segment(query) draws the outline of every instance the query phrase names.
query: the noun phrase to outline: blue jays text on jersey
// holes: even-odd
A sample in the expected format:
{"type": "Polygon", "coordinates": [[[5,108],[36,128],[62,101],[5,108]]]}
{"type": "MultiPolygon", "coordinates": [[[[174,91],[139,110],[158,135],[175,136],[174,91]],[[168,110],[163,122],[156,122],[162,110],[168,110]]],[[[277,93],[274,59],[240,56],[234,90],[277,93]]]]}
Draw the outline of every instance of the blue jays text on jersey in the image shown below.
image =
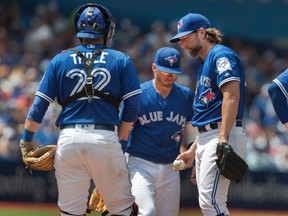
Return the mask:
{"type": "MultiPolygon", "coordinates": [[[[152,112],[147,113],[149,114],[145,114],[143,115],[138,117],[139,123],[142,125],[148,124],[152,122],[163,121],[163,111],[156,111],[152,112]]],[[[168,121],[177,123],[179,125],[183,127],[185,126],[186,122],[186,117],[179,114],[180,113],[175,113],[175,115],[173,111],[172,110],[165,119],[168,121]]]]}
{"type": "Polygon", "coordinates": [[[128,144],[127,152],[131,155],[156,163],[172,163],[179,153],[180,146],[183,139],[183,131],[185,124],[191,124],[191,120],[194,114],[193,109],[193,93],[191,89],[181,86],[174,82],[173,87],[168,97],[164,99],[162,97],[155,89],[151,80],[140,85],[143,93],[140,95],[141,106],[137,121],[135,122],[128,144]]]}
{"type": "Polygon", "coordinates": [[[194,106],[195,114],[192,121],[192,126],[200,126],[205,125],[211,122],[220,122],[222,114],[221,113],[222,99],[223,97],[221,92],[220,87],[227,82],[232,81],[240,81],[240,92],[241,96],[238,109],[237,119],[243,119],[246,87],[244,67],[240,59],[234,51],[227,47],[219,44],[217,44],[209,51],[205,59],[198,68],[194,106]]]}
{"type": "MultiPolygon", "coordinates": [[[[122,101],[134,95],[141,93],[140,85],[138,80],[137,73],[129,56],[119,51],[106,48],[104,50],[102,45],[80,45],[74,48],[82,53],[87,57],[91,57],[96,49],[103,49],[94,61],[95,65],[91,72],[93,80],[93,88],[106,94],[109,94],[119,101],[122,101]]],[[[41,81],[36,95],[51,103],[56,99],[61,106],[65,99],[72,95],[81,91],[85,87],[86,83],[87,74],[81,62],[81,58],[76,55],[73,51],[67,50],[56,55],[50,62],[41,81]]],[[[87,97],[83,97],[63,108],[56,121],[56,125],[81,123],[94,124],[106,124],[119,125],[118,111],[117,107],[102,100],[98,96],[93,96],[93,102],[87,106],[87,97]]]]}

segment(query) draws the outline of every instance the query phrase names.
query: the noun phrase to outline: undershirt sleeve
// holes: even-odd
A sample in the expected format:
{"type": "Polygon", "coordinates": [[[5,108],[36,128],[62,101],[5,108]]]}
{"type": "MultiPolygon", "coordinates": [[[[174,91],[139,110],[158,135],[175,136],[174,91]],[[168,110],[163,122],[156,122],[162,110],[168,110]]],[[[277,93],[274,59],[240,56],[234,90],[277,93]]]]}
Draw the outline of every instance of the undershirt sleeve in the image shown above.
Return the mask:
{"type": "Polygon", "coordinates": [[[36,95],[36,96],[32,105],[27,116],[28,119],[34,121],[38,123],[41,123],[46,112],[50,104],[48,101],[36,95]]]}

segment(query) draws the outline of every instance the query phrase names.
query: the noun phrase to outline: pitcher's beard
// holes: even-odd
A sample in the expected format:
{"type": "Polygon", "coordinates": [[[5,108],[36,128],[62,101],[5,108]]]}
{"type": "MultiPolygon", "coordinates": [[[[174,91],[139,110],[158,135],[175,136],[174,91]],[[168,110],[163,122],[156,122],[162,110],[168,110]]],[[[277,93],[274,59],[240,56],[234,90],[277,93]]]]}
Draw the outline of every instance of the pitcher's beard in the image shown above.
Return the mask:
{"type": "Polygon", "coordinates": [[[190,48],[189,47],[188,52],[192,57],[197,57],[199,54],[201,47],[202,46],[198,46],[194,48],[190,48]]]}

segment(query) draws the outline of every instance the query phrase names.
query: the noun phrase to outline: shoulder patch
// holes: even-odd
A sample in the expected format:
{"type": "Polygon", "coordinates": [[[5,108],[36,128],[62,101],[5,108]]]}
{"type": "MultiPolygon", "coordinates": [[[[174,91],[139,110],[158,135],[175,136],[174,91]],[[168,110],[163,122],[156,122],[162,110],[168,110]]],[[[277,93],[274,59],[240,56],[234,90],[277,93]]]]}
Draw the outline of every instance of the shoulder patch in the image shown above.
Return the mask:
{"type": "Polygon", "coordinates": [[[219,75],[220,74],[228,70],[231,70],[232,71],[231,65],[229,60],[225,57],[221,57],[223,58],[219,58],[216,63],[217,69],[219,71],[219,75]]]}

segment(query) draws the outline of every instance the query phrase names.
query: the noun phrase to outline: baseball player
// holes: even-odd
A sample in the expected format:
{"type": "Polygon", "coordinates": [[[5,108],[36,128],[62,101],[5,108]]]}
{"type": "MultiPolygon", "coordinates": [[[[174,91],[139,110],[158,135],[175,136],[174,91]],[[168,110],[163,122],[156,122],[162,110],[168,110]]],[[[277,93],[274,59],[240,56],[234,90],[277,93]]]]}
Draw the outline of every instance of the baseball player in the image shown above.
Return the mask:
{"type": "Polygon", "coordinates": [[[275,78],[269,86],[268,88],[268,92],[270,97],[276,114],[279,118],[283,125],[288,129],[288,69],[285,70],[285,71],[281,73],[278,77],[275,78]]]}
{"type": "Polygon", "coordinates": [[[129,141],[127,151],[129,155],[128,160],[128,168],[130,172],[130,179],[132,183],[132,192],[139,207],[139,215],[146,216],[178,216],[179,211],[180,191],[180,180],[179,171],[174,171],[172,164],[178,154],[184,135],[188,143],[195,140],[197,129],[192,128],[191,121],[193,114],[193,94],[192,90],[175,82],[178,74],[182,74],[182,69],[180,68],[181,58],[179,51],[171,47],[163,47],[158,50],[155,55],[154,63],[152,63],[152,70],[154,74],[154,79],[141,84],[142,93],[140,97],[140,110],[138,118],[133,127],[129,141]]]}
{"type": "Polygon", "coordinates": [[[55,157],[55,173],[59,195],[58,200],[58,205],[60,209],[60,216],[81,216],[85,215],[91,178],[105,199],[105,203],[111,215],[137,216],[137,208],[134,197],[131,192],[131,184],[128,179],[129,174],[119,140],[128,140],[130,128],[137,118],[139,110],[141,89],[134,66],[129,56],[121,52],[108,48],[113,37],[115,25],[109,10],[98,4],[85,4],[77,10],[74,19],[74,24],[76,35],[81,41],[81,45],[61,52],[51,60],[40,83],[33,103],[28,114],[22,139],[20,144],[23,156],[31,148],[33,135],[38,128],[49,105],[56,99],[62,108],[56,123],[60,130],[55,157]],[[120,121],[118,113],[118,104],[121,100],[124,104],[124,109],[120,121]]]}
{"type": "MultiPolygon", "coordinates": [[[[198,69],[197,74],[195,99],[193,105],[195,113],[192,120],[192,125],[198,127],[199,134],[195,159],[196,163],[196,179],[198,187],[199,203],[204,216],[225,216],[229,214],[226,204],[229,185],[230,181],[220,174],[215,161],[217,159],[216,152],[217,143],[227,143],[231,145],[236,153],[244,157],[247,148],[246,135],[242,126],[242,121],[244,109],[245,93],[246,88],[244,67],[240,59],[234,51],[227,47],[220,44],[222,40],[222,35],[220,31],[212,26],[207,18],[200,14],[194,13],[189,13],[178,21],[178,32],[170,41],[171,43],[180,42],[181,47],[185,49],[192,57],[200,57],[202,61],[198,69]]],[[[189,150],[179,157],[184,159],[192,157],[192,153],[189,150]]]]}

